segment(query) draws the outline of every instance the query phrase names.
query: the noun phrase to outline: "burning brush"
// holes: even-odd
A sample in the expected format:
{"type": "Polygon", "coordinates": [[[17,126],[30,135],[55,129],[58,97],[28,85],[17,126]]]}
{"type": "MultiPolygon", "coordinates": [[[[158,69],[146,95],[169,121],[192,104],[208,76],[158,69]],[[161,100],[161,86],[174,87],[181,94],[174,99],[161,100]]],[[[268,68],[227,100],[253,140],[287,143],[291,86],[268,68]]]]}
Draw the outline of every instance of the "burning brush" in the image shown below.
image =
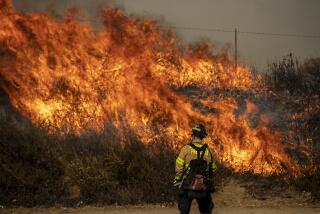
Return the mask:
{"type": "Polygon", "coordinates": [[[250,114],[259,113],[259,109],[252,103],[248,102],[245,113],[239,115],[235,113],[239,108],[237,101],[231,97],[222,97],[218,99],[197,96],[202,106],[216,111],[202,112],[193,106],[186,94],[177,94],[174,89],[193,87],[199,91],[222,90],[255,91],[255,79],[250,70],[244,66],[234,69],[233,62],[224,56],[212,55],[213,51],[208,44],[201,44],[195,47],[186,48],[184,52],[179,51],[177,42],[171,31],[161,30],[153,20],[128,18],[120,10],[109,7],[104,8],[101,13],[104,30],[96,31],[89,26],[69,17],[62,20],[55,20],[46,14],[25,14],[15,11],[8,0],[0,0],[0,69],[1,89],[5,92],[14,108],[34,123],[46,127],[49,132],[63,134],[71,132],[81,134],[89,130],[102,131],[106,123],[111,123],[120,130],[130,129],[134,131],[144,143],[148,143],[164,135],[168,137],[175,146],[185,144],[188,140],[190,127],[196,122],[204,122],[210,130],[209,144],[220,161],[238,172],[250,172],[264,175],[281,174],[300,175],[299,165],[286,154],[280,131],[271,131],[267,117],[261,114],[255,128],[250,124],[250,114]]]}

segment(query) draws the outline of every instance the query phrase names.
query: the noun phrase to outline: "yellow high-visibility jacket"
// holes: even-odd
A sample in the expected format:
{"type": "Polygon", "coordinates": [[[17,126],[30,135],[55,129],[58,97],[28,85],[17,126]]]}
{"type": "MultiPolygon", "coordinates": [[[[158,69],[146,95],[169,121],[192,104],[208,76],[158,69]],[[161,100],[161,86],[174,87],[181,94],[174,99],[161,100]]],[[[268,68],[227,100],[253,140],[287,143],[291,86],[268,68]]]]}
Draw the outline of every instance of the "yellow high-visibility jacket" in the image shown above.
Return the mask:
{"type": "MultiPolygon", "coordinates": [[[[186,175],[190,169],[189,165],[191,160],[196,159],[197,159],[197,151],[194,149],[189,145],[185,145],[181,150],[176,160],[175,175],[175,181],[181,181],[184,175],[186,175]]],[[[208,164],[208,171],[208,173],[210,169],[212,174],[217,168],[217,166],[211,152],[210,148],[207,147],[204,154],[203,158],[208,164]],[[213,164],[210,164],[208,163],[212,163],[213,164]]],[[[193,142],[193,143],[196,147],[201,148],[204,144],[200,143],[193,142]]]]}

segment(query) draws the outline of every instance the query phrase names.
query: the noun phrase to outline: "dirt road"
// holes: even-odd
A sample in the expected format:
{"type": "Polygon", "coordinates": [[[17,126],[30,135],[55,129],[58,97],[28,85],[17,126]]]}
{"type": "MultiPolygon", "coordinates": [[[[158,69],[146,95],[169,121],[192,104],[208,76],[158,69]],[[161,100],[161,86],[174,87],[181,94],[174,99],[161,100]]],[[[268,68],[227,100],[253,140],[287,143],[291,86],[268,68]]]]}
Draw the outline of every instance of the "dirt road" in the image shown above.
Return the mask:
{"type": "MultiPolygon", "coordinates": [[[[43,213],[56,214],[60,213],[65,214],[73,213],[88,214],[104,214],[102,213],[111,214],[144,214],[148,213],[153,214],[177,214],[178,210],[174,207],[170,208],[163,208],[155,206],[153,207],[144,207],[110,208],[100,208],[88,207],[76,209],[62,209],[64,208],[56,209],[25,209],[5,210],[2,212],[0,209],[0,213],[10,213],[20,214],[33,213],[38,214],[43,213]]],[[[294,207],[272,208],[264,207],[260,208],[240,207],[217,207],[213,213],[216,214],[302,214],[320,214],[320,208],[310,208],[294,207]]],[[[192,209],[191,213],[199,213],[196,209],[192,209]]]]}
{"type": "MultiPolygon", "coordinates": [[[[284,196],[278,197],[277,196],[258,198],[254,197],[248,193],[242,184],[238,183],[238,181],[231,179],[226,184],[222,190],[214,194],[214,201],[215,205],[214,214],[302,214],[320,214],[320,204],[312,204],[308,203],[308,195],[296,194],[298,193],[288,191],[285,198],[284,196]]],[[[129,213],[132,214],[148,213],[155,214],[171,214],[178,213],[177,207],[176,205],[169,207],[161,205],[147,205],[145,206],[118,206],[96,207],[66,208],[52,208],[48,209],[44,208],[32,208],[28,209],[24,208],[14,209],[0,209],[0,213],[7,213],[24,214],[29,213],[42,214],[46,213],[53,214],[60,213],[65,214],[69,213],[100,214],[104,213],[111,214],[129,213]]],[[[193,204],[191,213],[199,213],[195,202],[193,204]]]]}

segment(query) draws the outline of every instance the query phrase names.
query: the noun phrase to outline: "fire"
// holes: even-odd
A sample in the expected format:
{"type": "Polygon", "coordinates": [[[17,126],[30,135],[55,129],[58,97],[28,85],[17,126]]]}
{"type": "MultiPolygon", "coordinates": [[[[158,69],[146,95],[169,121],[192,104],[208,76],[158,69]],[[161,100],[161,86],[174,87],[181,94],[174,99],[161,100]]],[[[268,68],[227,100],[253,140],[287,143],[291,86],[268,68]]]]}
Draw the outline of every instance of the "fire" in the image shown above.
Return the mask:
{"type": "Polygon", "coordinates": [[[250,115],[258,110],[254,103],[247,102],[246,112],[239,115],[234,114],[240,108],[234,98],[222,98],[218,99],[197,97],[200,104],[209,109],[204,113],[193,107],[190,97],[176,93],[175,89],[191,87],[209,91],[213,89],[246,91],[254,89],[254,79],[248,67],[240,67],[235,71],[232,61],[222,54],[212,55],[213,51],[207,43],[187,48],[183,52],[179,50],[177,41],[170,31],[161,30],[155,21],[129,18],[118,9],[107,7],[102,10],[102,20],[104,24],[104,30],[97,32],[90,27],[69,17],[59,21],[54,20],[45,14],[22,14],[13,10],[9,1],[0,0],[0,70],[1,90],[4,90],[15,108],[35,124],[41,124],[51,132],[64,133],[72,132],[80,134],[90,130],[103,131],[106,125],[111,124],[120,130],[129,129],[135,132],[143,142],[148,143],[164,135],[170,139],[175,146],[185,144],[190,134],[190,128],[197,122],[204,122],[209,129],[210,135],[207,141],[214,151],[218,159],[236,171],[241,172],[249,172],[267,175],[288,173],[299,174],[298,165],[289,158],[281,141],[281,133],[268,129],[268,118],[262,115],[259,124],[254,127],[250,124],[250,115]]]}

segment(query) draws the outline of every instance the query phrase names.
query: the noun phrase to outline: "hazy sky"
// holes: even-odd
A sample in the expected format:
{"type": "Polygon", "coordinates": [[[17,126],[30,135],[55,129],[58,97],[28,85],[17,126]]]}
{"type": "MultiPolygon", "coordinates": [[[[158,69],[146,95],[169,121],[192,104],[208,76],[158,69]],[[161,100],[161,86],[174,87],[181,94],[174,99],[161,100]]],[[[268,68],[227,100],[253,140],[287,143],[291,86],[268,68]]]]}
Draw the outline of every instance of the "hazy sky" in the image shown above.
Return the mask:
{"type": "MultiPolygon", "coordinates": [[[[320,35],[320,0],[110,0],[19,0],[13,0],[15,7],[20,10],[27,11],[50,11],[54,13],[61,14],[64,8],[77,6],[81,8],[83,15],[89,19],[95,19],[100,8],[105,4],[112,3],[124,8],[127,14],[151,17],[162,20],[167,24],[174,26],[201,28],[209,28],[229,30],[234,30],[235,26],[240,31],[248,31],[272,33],[299,34],[320,35]]],[[[263,69],[266,64],[287,54],[292,53],[298,57],[302,58],[313,57],[320,57],[320,38],[299,38],[238,34],[239,54],[241,59],[248,64],[254,64],[263,69]]],[[[176,29],[176,33],[186,42],[199,40],[205,38],[221,46],[226,46],[228,43],[233,49],[234,45],[234,33],[196,31],[176,29]]]]}

